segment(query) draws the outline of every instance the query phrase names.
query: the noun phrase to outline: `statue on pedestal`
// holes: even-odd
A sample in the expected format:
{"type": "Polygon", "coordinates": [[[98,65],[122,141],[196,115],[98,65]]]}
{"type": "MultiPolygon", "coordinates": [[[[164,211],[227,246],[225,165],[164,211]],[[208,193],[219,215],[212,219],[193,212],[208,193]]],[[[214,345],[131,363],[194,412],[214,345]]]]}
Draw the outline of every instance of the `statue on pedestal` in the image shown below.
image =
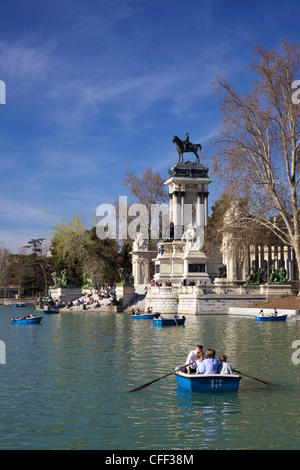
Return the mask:
{"type": "Polygon", "coordinates": [[[123,286],[132,286],[134,281],[134,280],[133,276],[128,274],[123,267],[122,267],[118,269],[118,271],[120,278],[120,283],[116,285],[123,286]]]}
{"type": "Polygon", "coordinates": [[[179,158],[178,162],[182,161],[183,163],[183,153],[191,152],[195,154],[196,158],[196,163],[199,163],[200,159],[198,153],[197,154],[198,148],[200,152],[202,147],[200,144],[194,144],[189,141],[189,135],[187,131],[186,136],[184,141],[181,140],[176,136],[173,137],[173,143],[176,143],[176,148],[178,152],[179,158]]]}

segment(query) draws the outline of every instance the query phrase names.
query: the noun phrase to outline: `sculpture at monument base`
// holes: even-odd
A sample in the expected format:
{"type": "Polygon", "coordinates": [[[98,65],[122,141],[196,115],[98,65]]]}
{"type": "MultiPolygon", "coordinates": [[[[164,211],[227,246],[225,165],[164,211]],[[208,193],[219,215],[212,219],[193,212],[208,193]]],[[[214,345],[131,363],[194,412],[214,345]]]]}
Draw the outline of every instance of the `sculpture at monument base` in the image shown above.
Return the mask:
{"type": "Polygon", "coordinates": [[[133,276],[127,273],[123,267],[122,267],[118,269],[118,271],[120,278],[120,283],[116,284],[119,286],[132,286],[134,282],[134,280],[133,276]]]}
{"type": "Polygon", "coordinates": [[[69,275],[66,269],[61,270],[61,277],[59,277],[57,272],[52,272],[52,277],[54,282],[54,286],[49,286],[54,289],[65,287],[70,288],[75,287],[79,287],[80,283],[78,279],[69,275]]]}
{"type": "Polygon", "coordinates": [[[87,274],[85,273],[83,276],[83,284],[82,289],[93,289],[94,287],[94,283],[92,279],[89,279],[87,274]]]}
{"type": "Polygon", "coordinates": [[[284,267],[281,267],[279,270],[275,269],[275,266],[271,266],[271,273],[269,277],[268,284],[285,284],[287,281],[286,271],[284,267]]]}
{"type": "Polygon", "coordinates": [[[196,223],[193,222],[188,225],[186,230],[183,234],[182,239],[182,241],[186,240],[186,244],[184,248],[184,252],[187,253],[190,251],[199,251],[203,248],[204,240],[204,231],[199,228],[196,223]]]}
{"type": "Polygon", "coordinates": [[[259,268],[257,271],[255,268],[251,268],[251,272],[252,271],[247,280],[246,284],[252,284],[257,285],[262,284],[265,282],[264,279],[264,274],[265,270],[263,268],[259,268]]]}

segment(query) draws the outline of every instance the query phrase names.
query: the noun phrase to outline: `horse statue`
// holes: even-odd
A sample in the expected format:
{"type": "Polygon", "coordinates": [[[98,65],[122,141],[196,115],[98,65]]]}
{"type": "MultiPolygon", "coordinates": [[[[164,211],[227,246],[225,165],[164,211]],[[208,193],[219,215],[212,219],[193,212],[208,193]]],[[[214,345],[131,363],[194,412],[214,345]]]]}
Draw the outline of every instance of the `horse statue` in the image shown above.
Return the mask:
{"type": "Polygon", "coordinates": [[[200,159],[198,153],[197,154],[198,148],[200,152],[202,147],[200,144],[194,144],[189,142],[188,137],[188,132],[185,140],[183,141],[176,136],[173,137],[173,143],[176,143],[176,148],[178,152],[179,158],[178,162],[182,161],[183,163],[183,153],[191,152],[195,154],[196,158],[196,162],[194,163],[199,163],[200,159]]]}

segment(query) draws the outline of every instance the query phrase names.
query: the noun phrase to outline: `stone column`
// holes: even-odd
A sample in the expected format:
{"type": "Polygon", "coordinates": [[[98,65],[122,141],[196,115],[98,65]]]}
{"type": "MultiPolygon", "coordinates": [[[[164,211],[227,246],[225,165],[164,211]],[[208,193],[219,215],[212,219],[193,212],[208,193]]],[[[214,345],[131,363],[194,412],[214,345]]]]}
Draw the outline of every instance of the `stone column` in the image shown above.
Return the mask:
{"type": "Polygon", "coordinates": [[[177,240],[181,239],[182,226],[181,219],[181,214],[180,195],[177,191],[173,193],[173,211],[174,231],[174,239],[177,240]]]}

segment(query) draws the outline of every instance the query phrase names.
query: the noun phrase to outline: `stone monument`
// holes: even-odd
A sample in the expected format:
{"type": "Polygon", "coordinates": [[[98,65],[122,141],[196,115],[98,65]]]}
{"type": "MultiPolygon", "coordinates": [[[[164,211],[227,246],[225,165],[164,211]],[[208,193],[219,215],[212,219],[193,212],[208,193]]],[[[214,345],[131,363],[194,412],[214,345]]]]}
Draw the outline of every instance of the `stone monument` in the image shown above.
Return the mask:
{"type": "Polygon", "coordinates": [[[49,287],[49,291],[53,299],[58,299],[62,302],[68,302],[76,299],[81,296],[82,291],[79,280],[74,277],[69,275],[66,269],[63,269],[61,272],[60,278],[57,272],[53,272],[52,277],[55,285],[49,287]]]}
{"type": "Polygon", "coordinates": [[[199,161],[197,150],[201,148],[201,144],[190,144],[188,132],[184,141],[175,136],[173,140],[176,145],[180,160],[169,171],[169,177],[164,184],[169,187],[169,213],[170,229],[169,238],[158,241],[158,254],[155,260],[155,273],[154,277],[159,283],[170,282],[175,285],[187,284],[192,281],[199,284],[211,283],[207,270],[208,258],[203,251],[204,237],[204,230],[208,223],[208,185],[212,182],[208,175],[208,170],[199,161]],[[196,156],[196,162],[183,161],[184,152],[193,152],[196,156]]]}
{"type": "Polygon", "coordinates": [[[133,276],[127,273],[123,267],[122,267],[118,269],[118,271],[120,278],[120,282],[116,284],[116,289],[115,293],[116,295],[116,299],[118,302],[122,302],[122,307],[126,307],[129,303],[135,296],[134,280],[133,276]]]}

